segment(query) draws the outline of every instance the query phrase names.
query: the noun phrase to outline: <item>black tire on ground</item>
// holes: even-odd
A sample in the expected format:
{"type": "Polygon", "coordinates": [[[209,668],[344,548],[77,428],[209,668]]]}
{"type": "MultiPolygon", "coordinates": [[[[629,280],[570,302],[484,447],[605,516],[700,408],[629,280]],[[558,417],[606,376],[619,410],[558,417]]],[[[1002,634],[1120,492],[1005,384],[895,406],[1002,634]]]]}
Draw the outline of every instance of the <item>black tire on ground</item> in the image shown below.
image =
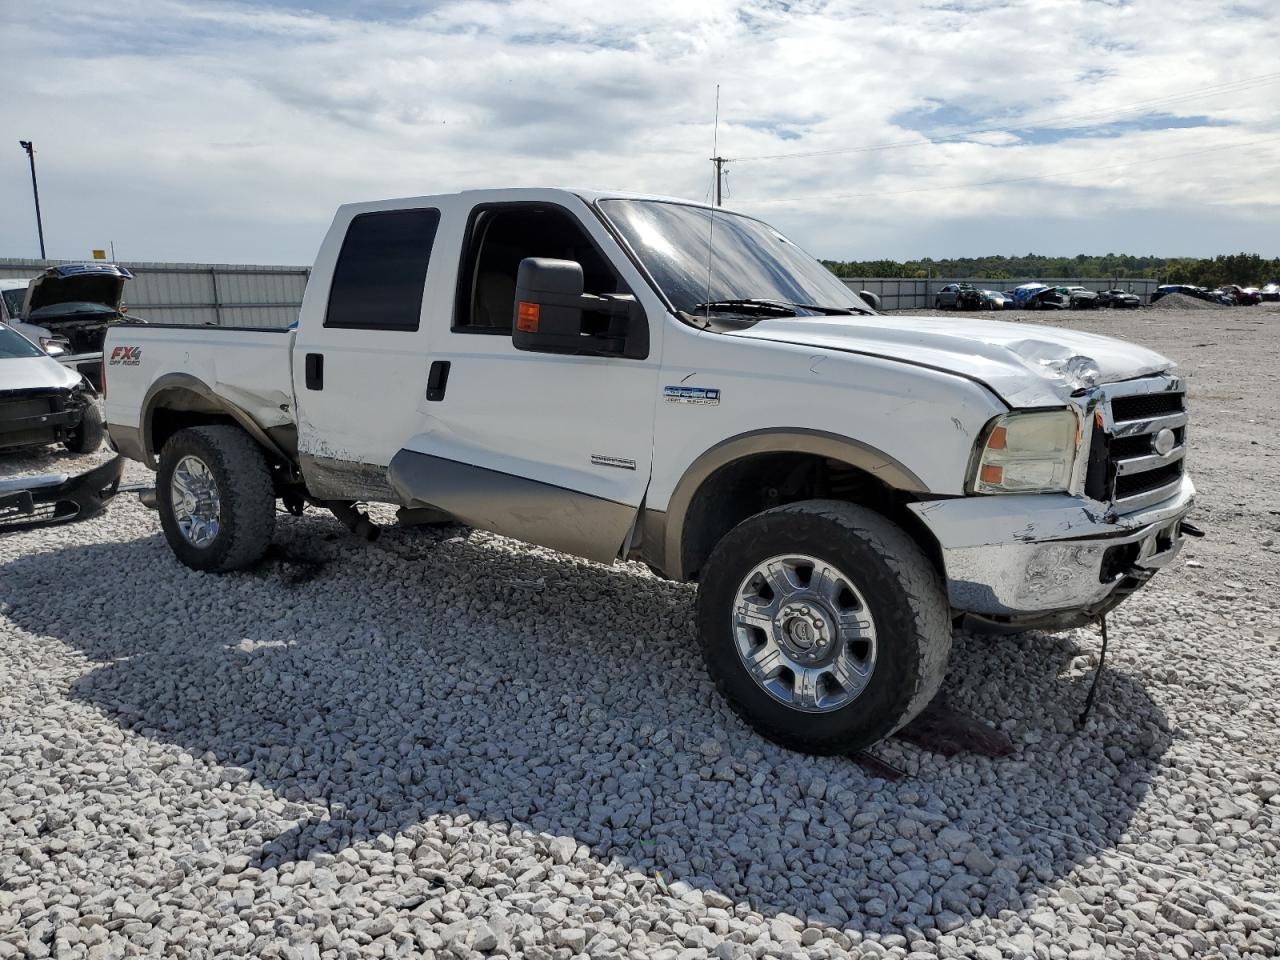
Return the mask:
{"type": "Polygon", "coordinates": [[[242,569],[259,561],[270,544],[274,530],[276,502],[270,470],[262,450],[250,436],[237,426],[211,425],[182,429],[169,438],[161,451],[156,490],[157,505],[164,533],[171,548],[182,563],[196,570],[224,572],[242,569]],[[219,504],[217,533],[208,545],[196,546],[183,535],[174,513],[172,477],[176,467],[186,457],[194,457],[207,467],[216,485],[219,504]]]}
{"type": "Polygon", "coordinates": [[[952,639],[950,611],[941,577],[919,546],[899,527],[875,511],[840,501],[810,500],[775,508],[749,518],[723,537],[702,570],[698,599],[699,638],[709,673],[735,712],[764,736],[788,748],[815,754],[846,753],[864,748],[892,734],[916,716],[934,698],[945,675],[952,639]],[[732,616],[739,587],[757,564],[788,552],[815,557],[839,568],[865,598],[875,624],[878,646],[874,668],[866,687],[852,702],[826,713],[806,712],[777,700],[755,682],[738,652],[732,616]]]}
{"type": "Polygon", "coordinates": [[[94,400],[86,399],[79,425],[69,433],[64,443],[67,450],[76,454],[88,454],[97,451],[102,443],[104,435],[104,424],[102,414],[94,400]]]}
{"type": "Polygon", "coordinates": [[[940,298],[935,298],[935,310],[941,310],[942,306],[940,298]]]}

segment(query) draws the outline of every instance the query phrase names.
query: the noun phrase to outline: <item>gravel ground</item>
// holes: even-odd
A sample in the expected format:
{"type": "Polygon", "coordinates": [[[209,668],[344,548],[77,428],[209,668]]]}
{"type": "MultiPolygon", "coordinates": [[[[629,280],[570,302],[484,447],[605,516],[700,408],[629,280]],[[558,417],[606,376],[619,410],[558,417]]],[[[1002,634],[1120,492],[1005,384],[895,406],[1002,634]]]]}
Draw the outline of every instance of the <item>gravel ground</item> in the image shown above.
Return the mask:
{"type": "MultiPolygon", "coordinates": [[[[1276,957],[1280,935],[1280,717],[1275,666],[1280,648],[1279,428],[1280,309],[1005,316],[1119,334],[1173,355],[1191,380],[1193,468],[1202,492],[1196,520],[1210,535],[1111,617],[1112,645],[1097,707],[1082,733],[1071,729],[1100,649],[1094,630],[988,639],[959,633],[946,692],[953,703],[1007,730],[1018,748],[1010,758],[944,757],[892,740],[875,751],[909,776],[886,783],[849,760],[790,754],[754,737],[715,696],[690,637],[692,591],[630,566],[600,567],[474,531],[389,531],[373,546],[356,541],[326,514],[279,518],[277,554],[255,572],[221,577],[187,571],[170,556],[155,516],[126,495],[91,523],[0,538],[0,957],[195,957],[683,957],[1276,957]]],[[[0,473],[50,467],[63,459],[50,455],[0,460],[0,473]]]]}

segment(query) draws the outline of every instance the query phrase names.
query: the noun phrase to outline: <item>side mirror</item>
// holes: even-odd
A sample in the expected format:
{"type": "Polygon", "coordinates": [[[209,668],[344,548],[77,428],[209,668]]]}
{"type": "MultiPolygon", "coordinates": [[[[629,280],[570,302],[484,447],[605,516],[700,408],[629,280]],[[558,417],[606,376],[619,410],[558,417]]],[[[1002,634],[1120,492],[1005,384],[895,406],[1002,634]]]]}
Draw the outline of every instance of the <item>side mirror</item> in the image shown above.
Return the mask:
{"type": "Polygon", "coordinates": [[[584,280],[582,266],[574,261],[543,258],[524,258],[519,265],[516,285],[512,337],[515,348],[526,351],[594,355],[611,355],[642,358],[648,355],[648,330],[642,309],[633,296],[620,294],[601,296],[584,294],[584,280]]]}

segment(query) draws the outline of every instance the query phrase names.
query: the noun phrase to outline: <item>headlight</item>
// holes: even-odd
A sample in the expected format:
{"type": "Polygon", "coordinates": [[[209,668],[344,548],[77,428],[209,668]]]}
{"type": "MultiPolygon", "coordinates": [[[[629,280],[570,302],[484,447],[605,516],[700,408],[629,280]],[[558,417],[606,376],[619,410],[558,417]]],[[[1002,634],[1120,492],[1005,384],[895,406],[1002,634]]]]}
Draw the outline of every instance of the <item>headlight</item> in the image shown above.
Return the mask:
{"type": "Polygon", "coordinates": [[[1079,437],[1077,415],[1071,410],[1013,412],[996,419],[987,431],[985,443],[979,451],[968,485],[970,492],[987,494],[1060,492],[1069,488],[1079,437]]]}
{"type": "Polygon", "coordinates": [[[54,357],[65,355],[70,352],[68,341],[60,338],[52,338],[39,337],[39,346],[44,350],[47,355],[54,357]]]}

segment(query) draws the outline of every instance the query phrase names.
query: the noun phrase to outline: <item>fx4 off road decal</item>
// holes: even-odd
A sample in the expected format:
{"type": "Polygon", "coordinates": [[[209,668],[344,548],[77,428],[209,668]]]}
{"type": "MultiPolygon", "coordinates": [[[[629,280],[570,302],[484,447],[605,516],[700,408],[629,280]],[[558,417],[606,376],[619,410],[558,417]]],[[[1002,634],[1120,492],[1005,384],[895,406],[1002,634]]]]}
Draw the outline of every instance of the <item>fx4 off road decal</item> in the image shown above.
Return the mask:
{"type": "Polygon", "coordinates": [[[665,401],[672,403],[683,403],[707,405],[718,405],[720,401],[720,388],[712,388],[685,386],[665,386],[663,392],[665,401]]]}
{"type": "Polygon", "coordinates": [[[108,365],[139,365],[142,354],[142,348],[138,346],[115,346],[112,351],[108,361],[108,365]]]}

